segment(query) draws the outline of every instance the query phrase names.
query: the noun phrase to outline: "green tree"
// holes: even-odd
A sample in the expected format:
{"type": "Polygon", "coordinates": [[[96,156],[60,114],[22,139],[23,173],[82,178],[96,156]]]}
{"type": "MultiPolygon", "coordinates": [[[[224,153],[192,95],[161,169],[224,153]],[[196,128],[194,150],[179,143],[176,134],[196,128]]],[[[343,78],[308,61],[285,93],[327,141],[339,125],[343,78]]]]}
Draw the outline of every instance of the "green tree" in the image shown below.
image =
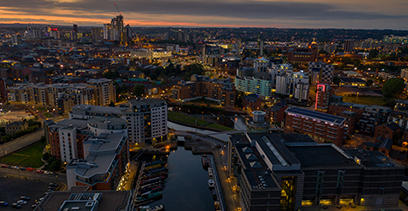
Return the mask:
{"type": "Polygon", "coordinates": [[[108,70],[107,72],[103,73],[103,77],[110,79],[116,79],[120,77],[118,72],[115,70],[108,70]]]}
{"type": "Polygon", "coordinates": [[[145,87],[142,85],[136,85],[133,90],[133,95],[137,97],[142,97],[143,94],[145,94],[145,87]]]}
{"type": "Polygon", "coordinates": [[[387,80],[384,84],[382,90],[384,96],[389,98],[394,97],[398,95],[403,91],[404,87],[404,80],[399,78],[394,78],[387,80]]]}
{"type": "Polygon", "coordinates": [[[379,55],[379,51],[377,49],[373,49],[369,51],[369,53],[368,58],[371,59],[377,58],[379,55]]]}
{"type": "Polygon", "coordinates": [[[197,75],[201,75],[205,72],[204,67],[200,64],[195,63],[195,64],[188,65],[184,67],[184,77],[182,77],[186,80],[189,80],[192,75],[197,74],[197,75]]]}
{"type": "Polygon", "coordinates": [[[373,84],[373,80],[370,79],[366,81],[366,85],[369,87],[373,84]]]}
{"type": "Polygon", "coordinates": [[[333,81],[333,83],[338,85],[340,82],[340,78],[336,76],[334,76],[333,81]]]}

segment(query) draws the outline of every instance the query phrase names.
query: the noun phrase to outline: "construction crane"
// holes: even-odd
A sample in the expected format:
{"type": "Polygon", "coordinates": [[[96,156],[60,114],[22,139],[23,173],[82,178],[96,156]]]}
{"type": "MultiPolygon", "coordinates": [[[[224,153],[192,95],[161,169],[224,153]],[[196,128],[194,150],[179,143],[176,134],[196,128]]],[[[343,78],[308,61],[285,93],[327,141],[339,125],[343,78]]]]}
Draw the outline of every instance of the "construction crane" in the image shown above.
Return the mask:
{"type": "Polygon", "coordinates": [[[113,3],[115,7],[117,12],[121,15],[122,15],[121,11],[120,11],[118,6],[116,2],[113,3]]]}

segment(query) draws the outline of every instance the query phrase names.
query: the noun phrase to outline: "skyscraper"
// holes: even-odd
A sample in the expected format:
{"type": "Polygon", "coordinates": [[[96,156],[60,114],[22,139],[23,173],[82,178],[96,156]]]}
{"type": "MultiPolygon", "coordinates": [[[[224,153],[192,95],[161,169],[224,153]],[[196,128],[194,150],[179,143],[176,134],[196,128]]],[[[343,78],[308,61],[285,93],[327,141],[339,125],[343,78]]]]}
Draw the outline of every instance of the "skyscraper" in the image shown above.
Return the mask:
{"type": "Polygon", "coordinates": [[[120,42],[121,45],[125,45],[127,44],[128,36],[128,31],[130,27],[127,26],[125,29],[124,23],[124,19],[122,15],[120,15],[113,18],[112,17],[111,23],[107,24],[104,24],[103,35],[104,33],[104,40],[116,41],[120,42]]]}

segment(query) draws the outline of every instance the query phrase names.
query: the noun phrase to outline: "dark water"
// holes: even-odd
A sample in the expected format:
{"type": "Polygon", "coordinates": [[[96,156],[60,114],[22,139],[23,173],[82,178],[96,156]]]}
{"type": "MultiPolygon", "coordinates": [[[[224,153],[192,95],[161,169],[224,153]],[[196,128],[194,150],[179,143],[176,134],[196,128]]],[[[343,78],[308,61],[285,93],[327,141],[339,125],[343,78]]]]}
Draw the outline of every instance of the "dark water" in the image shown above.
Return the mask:
{"type": "Polygon", "coordinates": [[[214,201],[212,198],[208,185],[208,173],[202,168],[200,155],[193,155],[191,151],[187,151],[183,147],[179,147],[176,151],[170,153],[168,160],[168,165],[169,173],[163,193],[163,198],[155,203],[153,204],[164,203],[166,211],[205,211],[214,210],[214,201]]]}

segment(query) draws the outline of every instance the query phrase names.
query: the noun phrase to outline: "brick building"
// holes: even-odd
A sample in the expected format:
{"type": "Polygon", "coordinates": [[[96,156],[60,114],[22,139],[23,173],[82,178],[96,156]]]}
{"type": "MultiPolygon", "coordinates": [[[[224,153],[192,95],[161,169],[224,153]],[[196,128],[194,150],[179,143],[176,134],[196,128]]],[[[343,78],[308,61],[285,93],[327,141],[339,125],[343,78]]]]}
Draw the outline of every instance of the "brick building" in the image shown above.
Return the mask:
{"type": "Polygon", "coordinates": [[[315,140],[319,142],[327,142],[336,144],[338,146],[342,146],[345,136],[345,125],[346,119],[343,117],[315,111],[302,108],[298,107],[289,107],[285,112],[286,116],[285,127],[285,131],[295,132],[309,135],[315,140]]]}
{"type": "Polygon", "coordinates": [[[226,107],[235,107],[235,101],[236,93],[233,87],[233,83],[227,79],[222,80],[220,79],[210,79],[209,77],[200,75],[193,75],[191,81],[185,82],[181,82],[173,87],[172,91],[173,97],[179,100],[188,100],[194,98],[198,98],[203,97],[207,99],[215,101],[226,107]]]}

